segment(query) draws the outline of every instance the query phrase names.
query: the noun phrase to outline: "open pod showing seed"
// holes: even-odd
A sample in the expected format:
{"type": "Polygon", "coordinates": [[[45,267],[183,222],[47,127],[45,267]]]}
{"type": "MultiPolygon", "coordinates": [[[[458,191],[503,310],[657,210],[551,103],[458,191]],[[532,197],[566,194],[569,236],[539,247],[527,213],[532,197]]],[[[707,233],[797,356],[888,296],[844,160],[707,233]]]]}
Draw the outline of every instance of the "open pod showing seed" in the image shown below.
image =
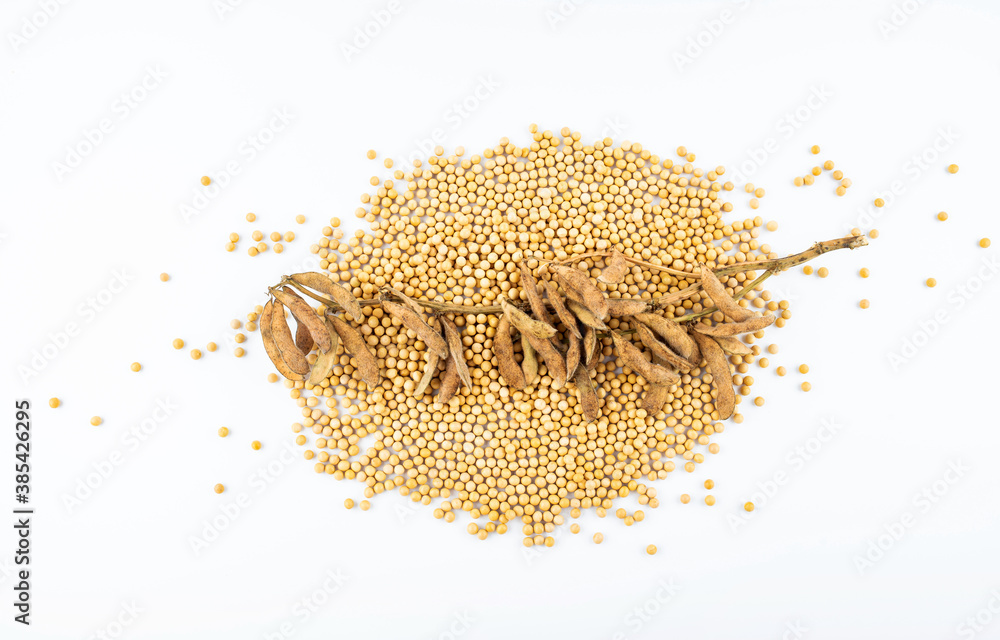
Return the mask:
{"type": "Polygon", "coordinates": [[[472,383],[471,378],[464,355],[464,347],[459,330],[453,321],[449,318],[441,316],[440,321],[444,328],[446,341],[448,346],[449,359],[454,359],[458,377],[468,390],[472,390],[472,383]]]}
{"type": "Polygon", "coordinates": [[[319,385],[328,377],[337,359],[336,353],[339,346],[339,335],[330,319],[327,317],[324,319],[332,344],[331,348],[325,352],[320,351],[312,367],[306,384],[319,385]]]}
{"type": "Polygon", "coordinates": [[[271,287],[270,292],[281,304],[288,308],[297,321],[305,325],[315,344],[324,352],[330,350],[331,344],[327,330],[323,320],[309,304],[290,288],[275,288],[271,287]]]}
{"type": "Polygon", "coordinates": [[[580,270],[563,265],[554,264],[549,266],[567,293],[574,292],[579,301],[594,315],[599,319],[603,320],[607,318],[609,314],[607,295],[597,287],[587,274],[580,270]]]}
{"type": "Polygon", "coordinates": [[[633,317],[651,329],[662,338],[673,351],[684,358],[690,358],[696,347],[694,341],[680,324],[659,314],[649,313],[637,313],[633,317]]]}
{"type": "Polygon", "coordinates": [[[546,340],[555,336],[557,332],[556,329],[549,324],[536,319],[529,316],[505,298],[500,297],[500,304],[510,324],[516,328],[520,333],[529,335],[535,338],[546,340]]]}

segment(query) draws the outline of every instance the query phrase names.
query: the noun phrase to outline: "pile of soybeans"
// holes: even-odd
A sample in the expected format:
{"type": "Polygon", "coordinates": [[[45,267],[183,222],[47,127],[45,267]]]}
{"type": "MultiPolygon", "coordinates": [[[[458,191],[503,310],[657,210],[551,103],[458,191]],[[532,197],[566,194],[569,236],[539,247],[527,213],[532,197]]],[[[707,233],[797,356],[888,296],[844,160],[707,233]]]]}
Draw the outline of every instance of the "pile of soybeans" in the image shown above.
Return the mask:
{"type": "MultiPolygon", "coordinates": [[[[820,243],[801,253],[780,259],[760,237],[766,226],[762,218],[732,219],[724,168],[702,169],[683,147],[678,162],[657,156],[636,143],[584,142],[576,131],[540,132],[532,125],[532,142],[523,148],[507,140],[468,158],[462,149],[447,157],[439,147],[433,156],[383,181],[375,177],[356,214],[371,226],[345,242],[336,218],[314,249],[324,272],[288,275],[275,285],[258,319],[265,347],[303,413],[293,428],[316,472],[363,483],[365,498],[393,490],[432,508],[434,516],[452,523],[460,510],[468,513],[467,531],[482,538],[514,528],[523,533],[525,546],[554,545],[554,528],[592,508],[603,515],[631,493],[639,505],[658,506],[654,483],[681,468],[692,473],[708,454],[717,454],[727,420],[742,421],[738,406],[754,383],[747,369],[762,353],[756,342],[771,323],[780,328],[790,316],[788,302],[775,300],[762,284],[768,277],[831,250],[865,245],[861,235],[820,243]]],[[[627,525],[642,519],[642,511],[617,510],[627,525]]]]}

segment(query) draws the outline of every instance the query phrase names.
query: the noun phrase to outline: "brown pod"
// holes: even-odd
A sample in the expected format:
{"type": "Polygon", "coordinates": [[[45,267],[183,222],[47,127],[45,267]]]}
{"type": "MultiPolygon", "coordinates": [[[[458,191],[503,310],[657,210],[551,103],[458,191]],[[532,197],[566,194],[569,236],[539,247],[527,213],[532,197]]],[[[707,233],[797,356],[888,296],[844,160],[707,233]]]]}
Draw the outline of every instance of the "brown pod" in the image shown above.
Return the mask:
{"type": "Polygon", "coordinates": [[[331,321],[327,318],[324,318],[332,343],[332,347],[326,352],[319,352],[315,361],[312,366],[307,382],[312,385],[317,385],[327,378],[337,360],[336,352],[339,344],[339,337],[331,321]]]}
{"type": "Polygon", "coordinates": [[[596,367],[598,361],[597,354],[598,345],[597,332],[593,327],[585,327],[585,332],[583,338],[583,353],[587,367],[591,370],[596,367]]]}
{"type": "Polygon", "coordinates": [[[445,371],[441,378],[441,384],[437,398],[437,401],[443,404],[448,402],[455,395],[458,390],[460,382],[460,377],[458,372],[457,359],[450,354],[446,362],[445,371]]]}
{"type": "Polygon", "coordinates": [[[608,306],[606,294],[598,288],[586,273],[574,268],[562,265],[549,265],[559,278],[565,289],[574,289],[581,297],[585,306],[595,315],[602,320],[608,317],[608,306]]]}
{"type": "Polygon", "coordinates": [[[622,282],[627,274],[628,268],[624,255],[616,249],[615,249],[607,260],[606,265],[598,279],[599,282],[610,284],[618,284],[622,282]]]}
{"type": "Polygon", "coordinates": [[[579,338],[581,337],[575,316],[567,310],[564,303],[555,286],[549,281],[542,280],[546,292],[546,296],[560,320],[575,337],[579,338]]]}
{"type": "MultiPolygon", "coordinates": [[[[703,359],[698,343],[692,338],[692,343],[693,347],[691,355],[687,359],[694,369],[701,366],[703,359]]],[[[695,333],[689,326],[689,334],[695,333]]]]}
{"type": "Polygon", "coordinates": [[[566,363],[562,355],[553,345],[549,340],[534,337],[530,334],[521,334],[526,336],[532,348],[540,355],[546,366],[549,375],[552,379],[552,384],[554,389],[559,389],[565,386],[567,380],[566,363]]]}
{"type": "Polygon", "coordinates": [[[734,413],[736,397],[732,382],[732,373],[726,356],[721,346],[711,337],[697,333],[692,336],[697,342],[708,367],[708,371],[713,377],[713,385],[716,389],[717,395],[716,409],[721,419],[728,419],[734,413]]]}
{"type": "Polygon", "coordinates": [[[525,374],[515,360],[513,343],[510,334],[510,326],[506,316],[501,315],[499,321],[493,341],[492,351],[497,363],[500,374],[509,387],[516,390],[523,389],[526,385],[525,374]]]}
{"type": "Polygon", "coordinates": [[[454,358],[456,362],[456,366],[459,377],[468,390],[472,390],[472,383],[470,374],[467,365],[465,361],[464,348],[459,330],[453,321],[449,318],[441,316],[441,323],[444,327],[445,335],[449,351],[449,357],[454,358]]]}
{"type": "Polygon", "coordinates": [[[556,335],[556,329],[549,324],[530,317],[510,302],[501,296],[500,303],[509,322],[522,334],[528,334],[533,337],[546,340],[556,335]]]}
{"type": "Polygon", "coordinates": [[[661,385],[649,384],[643,392],[640,407],[646,411],[647,415],[654,416],[662,410],[670,393],[670,388],[665,385],[661,385]]]}
{"type": "Polygon", "coordinates": [[[539,364],[537,357],[537,353],[531,345],[527,334],[521,334],[522,356],[522,361],[521,366],[527,387],[535,383],[538,377],[539,364]]]}
{"type": "Polygon", "coordinates": [[[645,312],[649,306],[649,302],[645,300],[613,298],[608,298],[609,316],[616,317],[633,316],[637,314],[645,312]]]}
{"type": "Polygon", "coordinates": [[[773,314],[765,314],[765,315],[754,317],[747,321],[719,324],[713,326],[700,323],[697,323],[694,327],[696,331],[705,335],[727,337],[759,331],[769,326],[775,322],[776,318],[773,314]]]}
{"type": "Polygon", "coordinates": [[[545,304],[537,290],[537,283],[530,270],[522,260],[518,265],[521,276],[521,289],[524,293],[528,301],[534,315],[537,319],[550,325],[554,324],[551,319],[547,311],[545,304]]]}
{"type": "Polygon", "coordinates": [[[309,304],[290,288],[271,288],[270,290],[277,300],[289,309],[297,321],[305,324],[315,343],[321,351],[326,352],[331,348],[331,342],[324,321],[313,309],[309,304]]]}
{"type": "Polygon", "coordinates": [[[584,367],[579,367],[574,377],[576,385],[577,398],[582,410],[584,418],[588,423],[597,419],[600,415],[599,399],[596,390],[590,377],[590,372],[584,367]]]}
{"type": "Polygon", "coordinates": [[[681,357],[673,352],[669,347],[658,340],[652,330],[643,324],[635,321],[634,325],[641,342],[650,350],[654,357],[654,361],[658,359],[676,369],[684,371],[691,369],[693,365],[686,359],[681,357]]]}
{"type": "Polygon", "coordinates": [[[694,341],[680,324],[661,315],[650,313],[639,313],[632,317],[646,325],[662,338],[673,351],[682,357],[690,358],[695,347],[694,341]]]}
{"type": "Polygon", "coordinates": [[[281,357],[291,370],[303,376],[308,375],[311,368],[304,354],[296,346],[284,313],[284,306],[278,301],[272,309],[271,318],[271,333],[281,357]]]}
{"type": "Polygon", "coordinates": [[[428,325],[413,309],[384,299],[381,304],[384,310],[402,323],[404,327],[413,331],[426,345],[428,349],[433,351],[443,358],[448,356],[447,344],[442,336],[428,325]]]}
{"type": "Polygon", "coordinates": [[[587,307],[572,300],[567,300],[567,307],[583,324],[601,331],[606,331],[609,327],[587,307]]]}
{"type": "MultiPolygon", "coordinates": [[[[429,350],[425,352],[427,360],[425,365],[424,372],[420,380],[414,390],[414,396],[419,397],[423,395],[429,387],[438,370],[441,359],[436,353],[429,350]]],[[[440,325],[435,318],[432,324],[432,328],[437,329],[440,325]]]]}
{"type": "Polygon", "coordinates": [[[673,385],[680,381],[680,376],[675,372],[646,360],[641,351],[628,340],[622,337],[616,332],[612,331],[611,334],[617,351],[624,364],[640,375],[652,384],[673,385]]]}
{"type": "Polygon", "coordinates": [[[308,354],[313,348],[314,342],[308,329],[304,323],[298,322],[294,339],[296,345],[304,354],[308,354]]]}
{"type": "Polygon", "coordinates": [[[746,344],[737,338],[721,336],[715,338],[717,342],[727,354],[741,356],[751,355],[752,351],[751,348],[746,344]]]}
{"type": "Polygon", "coordinates": [[[702,263],[701,268],[701,280],[702,288],[719,310],[729,317],[738,322],[746,321],[753,317],[753,312],[740,306],[736,300],[729,294],[726,288],[710,268],[702,263]]]}
{"type": "Polygon", "coordinates": [[[568,334],[567,339],[569,343],[566,350],[566,365],[567,377],[573,377],[581,360],[581,341],[573,336],[568,334]]]}
{"type": "Polygon", "coordinates": [[[383,290],[391,293],[400,299],[423,320],[425,318],[423,306],[412,298],[406,295],[397,289],[386,286],[383,290]]]}
{"type": "MultiPolygon", "coordinates": [[[[285,378],[295,381],[300,381],[304,379],[304,375],[293,372],[284,361],[273,337],[272,326],[273,303],[270,299],[264,307],[259,319],[259,327],[265,350],[275,367],[285,378]]],[[[283,314],[283,306],[281,311],[283,314]]]]}
{"type": "Polygon", "coordinates": [[[289,277],[293,282],[326,295],[334,301],[358,323],[363,322],[364,318],[361,306],[349,289],[335,282],[323,273],[307,272],[293,275],[289,277]]]}
{"type": "Polygon", "coordinates": [[[378,362],[374,354],[370,350],[364,338],[359,331],[348,324],[335,315],[328,316],[333,324],[335,330],[344,346],[346,352],[353,357],[355,367],[361,379],[372,389],[380,383],[380,372],[378,362]]]}

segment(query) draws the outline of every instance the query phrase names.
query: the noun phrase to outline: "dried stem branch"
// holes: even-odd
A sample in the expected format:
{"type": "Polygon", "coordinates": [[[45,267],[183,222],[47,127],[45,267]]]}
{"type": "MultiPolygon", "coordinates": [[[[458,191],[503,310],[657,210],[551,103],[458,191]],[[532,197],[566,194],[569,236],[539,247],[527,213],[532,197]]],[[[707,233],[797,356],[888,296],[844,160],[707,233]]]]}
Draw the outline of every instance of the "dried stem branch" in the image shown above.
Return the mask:
{"type": "MultiPolygon", "coordinates": [[[[850,236],[816,243],[805,251],[777,259],[738,263],[715,270],[717,276],[726,276],[749,271],[765,270],[765,273],[755,279],[733,297],[740,299],[771,276],[804,263],[825,253],[841,249],[853,249],[868,245],[864,236],[850,236]]],[[[504,311],[500,305],[484,306],[461,305],[422,300],[416,300],[419,304],[431,310],[446,313],[469,314],[499,314],[504,311]]],[[[701,283],[695,283],[679,291],[645,301],[660,309],[687,298],[701,290],[701,283]]],[[[280,283],[291,286],[333,310],[341,310],[340,305],[328,298],[300,286],[285,275],[280,283]]],[[[648,268],[663,271],[679,277],[696,278],[694,274],[651,264],[637,259],[626,257],[627,261],[648,268]]],[[[546,261],[561,264],[570,264],[589,257],[609,257],[612,252],[594,252],[572,257],[562,261],[546,261]]],[[[680,322],[692,321],[715,312],[717,308],[712,307],[676,319],[680,322]]],[[[380,306],[380,299],[363,299],[358,301],[361,306],[380,306]]]]}

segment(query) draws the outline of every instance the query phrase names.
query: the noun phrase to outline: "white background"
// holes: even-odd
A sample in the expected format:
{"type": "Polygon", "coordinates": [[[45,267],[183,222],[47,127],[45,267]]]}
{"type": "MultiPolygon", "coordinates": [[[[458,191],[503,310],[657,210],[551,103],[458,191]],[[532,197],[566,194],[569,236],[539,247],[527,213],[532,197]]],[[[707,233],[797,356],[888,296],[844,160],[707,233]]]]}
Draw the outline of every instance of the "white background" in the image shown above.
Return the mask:
{"type": "MultiPolygon", "coordinates": [[[[13,517],[0,516],[0,636],[7,637],[272,638],[287,623],[294,638],[448,638],[554,638],[933,638],[998,637],[1000,572],[995,384],[997,291],[996,248],[978,249],[980,236],[1000,237],[994,194],[1000,48],[997,6],[988,2],[769,2],[693,3],[365,1],[351,4],[247,1],[222,14],[211,0],[69,2],[32,32],[41,1],[8,0],[0,17],[3,84],[0,96],[0,276],[4,293],[0,504],[13,508],[14,397],[32,401],[33,611],[31,630],[13,624],[13,517]],[[768,400],[718,438],[723,450],[690,475],[679,471],[657,485],[663,504],[633,528],[588,514],[579,537],[562,530],[555,548],[527,557],[516,532],[482,542],[432,516],[398,495],[379,496],[368,513],[343,510],[344,498],[360,499],[360,485],[316,475],[302,459],[280,462],[299,412],[282,387],[264,382],[271,368],[253,333],[244,360],[232,358],[228,322],[264,300],[265,286],[310,259],[308,248],[333,214],[354,230],[359,196],[383,169],[363,153],[404,159],[438,128],[446,146],[478,151],[505,135],[526,143],[529,123],[640,142],[666,158],[681,143],[698,154],[699,165],[739,167],[768,192],[757,213],[781,225],[767,240],[782,255],[860,227],[882,232],[869,248],[822,257],[829,279],[786,273],[768,284],[792,304],[793,320],[763,340],[782,347],[767,371],[754,368],[754,393],[768,400]],[[284,255],[223,251],[227,235],[257,229],[297,232],[284,255]],[[192,220],[182,217],[204,174],[216,176],[233,160],[242,171],[192,220]],[[855,184],[841,199],[825,173],[812,188],[793,188],[791,179],[829,157],[855,184]],[[249,505],[203,552],[193,551],[189,540],[242,494],[249,505]],[[267,125],[275,108],[291,113],[292,122],[252,159],[239,150],[246,139],[267,125]],[[117,450],[124,462],[79,505],[67,508],[66,497],[117,450]],[[105,117],[113,127],[68,175],[53,169],[105,117]],[[34,376],[19,374],[70,322],[80,329],[34,376]],[[158,401],[177,406],[135,449],[123,437],[154,412],[158,401]],[[783,472],[785,480],[741,528],[730,524],[745,502],[783,472]],[[117,270],[132,279],[95,315],[78,308],[102,292],[117,270]],[[119,96],[139,86],[149,68],[167,74],[134,108],[123,109],[119,96]],[[882,538],[882,558],[862,572],[856,560],[909,515],[913,520],[898,539],[882,538]],[[196,362],[169,345],[176,336],[201,349],[211,339],[224,347],[196,362]],[[897,368],[889,364],[906,340],[922,345],[897,368]],[[375,36],[355,53],[344,49],[367,24],[375,36]],[[326,601],[306,618],[292,608],[312,595],[326,601]],[[772,369],[805,362],[812,372],[777,378],[772,369]],[[708,477],[716,481],[717,506],[702,504],[708,477]],[[322,589],[331,571],[347,578],[334,594],[322,589]],[[836,437],[819,444],[823,420],[838,424],[836,437]],[[269,484],[258,471],[269,464],[281,473],[269,484]],[[820,444],[806,463],[795,448],[820,444]],[[979,613],[983,631],[959,625],[979,613]],[[890,202],[870,219],[876,194],[890,202]],[[64,399],[58,411],[46,407],[50,395],[64,399]],[[677,586],[666,603],[660,584],[677,586]]],[[[734,219],[750,216],[746,194],[736,190],[734,219]]]]}

